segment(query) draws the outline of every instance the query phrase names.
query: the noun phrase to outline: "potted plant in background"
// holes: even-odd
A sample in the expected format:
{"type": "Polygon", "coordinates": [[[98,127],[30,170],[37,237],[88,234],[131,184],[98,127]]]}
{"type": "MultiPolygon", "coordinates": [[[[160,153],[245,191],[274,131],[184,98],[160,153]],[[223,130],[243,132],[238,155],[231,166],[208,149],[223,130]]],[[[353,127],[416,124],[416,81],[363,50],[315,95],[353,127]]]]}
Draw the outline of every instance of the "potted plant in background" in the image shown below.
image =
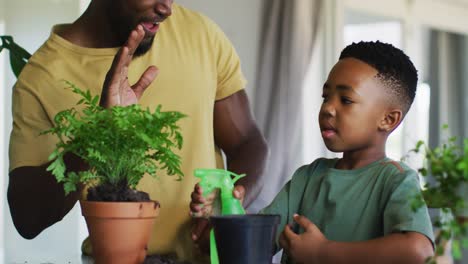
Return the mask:
{"type": "MultiPolygon", "coordinates": [[[[468,203],[468,138],[464,139],[463,143],[457,145],[457,137],[452,137],[435,148],[431,148],[423,141],[419,141],[414,149],[409,152],[415,153],[422,153],[424,158],[423,165],[418,171],[426,180],[421,195],[414,198],[413,207],[415,210],[426,203],[429,208],[435,208],[439,210],[437,214],[433,219],[433,224],[435,228],[436,248],[436,255],[429,263],[437,263],[437,257],[444,255],[447,246],[447,242],[451,240],[452,255],[456,259],[461,258],[461,247],[468,247],[468,241],[467,237],[468,203]]],[[[445,125],[443,129],[449,128],[445,125]]]]}
{"type": "Polygon", "coordinates": [[[77,105],[84,108],[81,112],[74,108],[59,112],[54,119],[55,127],[42,133],[57,135],[59,141],[49,159],[53,161],[48,168],[55,176],[58,182],[63,183],[66,194],[77,190],[80,185],[88,186],[87,201],[80,200],[80,204],[88,226],[94,259],[98,263],[141,263],[146,255],[146,247],[154,220],[158,213],[159,204],[155,201],[151,201],[148,194],[134,189],[145,174],[155,176],[159,170],[166,170],[168,175],[176,175],[178,180],[182,179],[183,175],[180,169],[180,158],[174,151],[182,147],[183,140],[177,123],[184,115],[178,112],[163,112],[160,105],[152,112],[136,104],[124,107],[118,106],[107,109],[98,106],[99,97],[91,95],[89,91],[84,92],[67,81],[70,89],[81,97],[77,105]],[[74,154],[88,165],[90,169],[80,172],[67,172],[63,156],[69,153],[74,154]]]}
{"type": "Polygon", "coordinates": [[[31,56],[27,51],[14,42],[13,37],[11,36],[7,36],[1,35],[3,36],[0,36],[1,43],[0,48],[0,53],[5,49],[9,50],[10,51],[9,58],[11,68],[16,77],[18,77],[21,71],[26,64],[28,60],[31,56]]]}

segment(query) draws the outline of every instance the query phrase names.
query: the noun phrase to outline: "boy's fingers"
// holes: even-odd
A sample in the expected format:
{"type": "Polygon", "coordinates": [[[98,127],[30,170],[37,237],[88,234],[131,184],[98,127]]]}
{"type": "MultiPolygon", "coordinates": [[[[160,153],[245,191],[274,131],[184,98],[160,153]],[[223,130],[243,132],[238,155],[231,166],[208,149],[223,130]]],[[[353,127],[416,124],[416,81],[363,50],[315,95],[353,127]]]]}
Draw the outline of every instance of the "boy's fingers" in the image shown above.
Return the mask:
{"type": "Polygon", "coordinates": [[[294,233],[289,225],[286,225],[283,232],[285,236],[286,239],[289,240],[290,240],[296,237],[297,236],[299,236],[295,233],[294,233]]]}
{"type": "Polygon", "coordinates": [[[280,234],[279,239],[279,243],[281,247],[282,248],[287,251],[289,250],[290,244],[289,246],[289,241],[286,237],[284,233],[284,231],[280,234]]]}
{"type": "Polygon", "coordinates": [[[203,233],[207,231],[206,229],[212,228],[211,227],[208,219],[201,218],[197,218],[193,220],[194,223],[192,229],[192,240],[196,241],[201,237],[203,233]]]}
{"type": "Polygon", "coordinates": [[[315,226],[309,219],[304,216],[303,216],[296,214],[295,213],[293,217],[295,222],[296,222],[306,231],[312,230],[315,226]]]}

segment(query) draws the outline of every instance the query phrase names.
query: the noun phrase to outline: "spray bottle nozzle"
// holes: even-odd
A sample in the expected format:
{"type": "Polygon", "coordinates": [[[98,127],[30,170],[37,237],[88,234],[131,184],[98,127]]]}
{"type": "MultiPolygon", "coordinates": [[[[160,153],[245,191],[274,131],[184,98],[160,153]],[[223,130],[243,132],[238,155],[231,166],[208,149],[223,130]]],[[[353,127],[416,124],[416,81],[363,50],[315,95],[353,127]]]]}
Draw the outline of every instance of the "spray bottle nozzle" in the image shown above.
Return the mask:
{"type": "Polygon", "coordinates": [[[232,193],[234,189],[234,185],[236,181],[245,176],[245,174],[240,175],[226,170],[220,169],[197,169],[193,172],[195,176],[201,179],[199,186],[203,189],[204,195],[211,193],[214,189],[219,188],[221,192],[221,207],[223,215],[232,214],[245,214],[245,211],[240,203],[240,201],[234,197],[233,197],[232,193]]]}
{"type": "Polygon", "coordinates": [[[204,195],[211,193],[213,189],[217,188],[221,189],[221,193],[225,195],[231,195],[236,181],[245,176],[245,174],[237,174],[226,170],[220,169],[197,169],[193,172],[195,176],[201,179],[200,184],[204,192],[204,195]]]}

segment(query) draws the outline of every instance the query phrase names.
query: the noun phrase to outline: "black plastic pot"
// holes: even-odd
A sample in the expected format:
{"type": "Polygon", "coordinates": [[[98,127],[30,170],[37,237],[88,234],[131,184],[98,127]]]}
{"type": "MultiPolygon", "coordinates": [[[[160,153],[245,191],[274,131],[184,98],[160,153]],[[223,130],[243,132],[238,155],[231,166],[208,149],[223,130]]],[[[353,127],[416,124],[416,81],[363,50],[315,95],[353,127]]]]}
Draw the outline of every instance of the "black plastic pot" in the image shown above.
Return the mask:
{"type": "Polygon", "coordinates": [[[280,215],[232,215],[228,216],[214,216],[209,219],[213,225],[216,241],[219,260],[219,264],[271,264],[272,260],[274,242],[276,237],[277,229],[280,219],[280,215]]]}

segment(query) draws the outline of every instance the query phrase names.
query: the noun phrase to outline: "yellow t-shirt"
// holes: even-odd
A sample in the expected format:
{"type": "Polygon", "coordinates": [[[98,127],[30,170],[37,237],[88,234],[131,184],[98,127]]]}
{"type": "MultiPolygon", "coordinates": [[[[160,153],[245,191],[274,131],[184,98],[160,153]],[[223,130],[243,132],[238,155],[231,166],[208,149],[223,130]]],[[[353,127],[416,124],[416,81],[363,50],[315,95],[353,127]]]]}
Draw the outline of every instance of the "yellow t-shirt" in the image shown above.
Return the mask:
{"type": "MultiPolygon", "coordinates": [[[[213,111],[215,101],[227,97],[244,88],[246,82],[241,71],[239,58],[231,44],[218,26],[204,16],[174,4],[173,13],[161,26],[155,38],[153,46],[147,54],[132,61],[129,70],[129,81],[134,84],[149,65],[155,64],[160,70],[158,77],[146,91],[140,101],[141,105],[154,109],[157,104],[162,104],[164,111],[179,111],[189,116],[179,122],[183,134],[184,146],[179,153],[182,159],[182,170],[186,177],[180,182],[161,173],[158,180],[146,175],[138,186],[140,190],[148,192],[151,198],[161,203],[160,215],[155,222],[154,233],[148,246],[150,254],[176,253],[182,259],[192,259],[189,211],[190,194],[197,180],[192,173],[195,168],[210,168],[222,166],[220,153],[215,145],[213,133],[213,111]]],[[[53,126],[53,118],[60,111],[75,106],[79,98],[65,87],[64,79],[83,89],[90,89],[93,95],[100,95],[104,79],[118,48],[95,49],[79,47],[55,34],[56,26],[47,41],[32,57],[22,72],[14,88],[13,103],[13,116],[14,122],[10,142],[10,171],[20,166],[36,166],[46,163],[57,141],[53,135],[38,135],[53,126]]]]}

